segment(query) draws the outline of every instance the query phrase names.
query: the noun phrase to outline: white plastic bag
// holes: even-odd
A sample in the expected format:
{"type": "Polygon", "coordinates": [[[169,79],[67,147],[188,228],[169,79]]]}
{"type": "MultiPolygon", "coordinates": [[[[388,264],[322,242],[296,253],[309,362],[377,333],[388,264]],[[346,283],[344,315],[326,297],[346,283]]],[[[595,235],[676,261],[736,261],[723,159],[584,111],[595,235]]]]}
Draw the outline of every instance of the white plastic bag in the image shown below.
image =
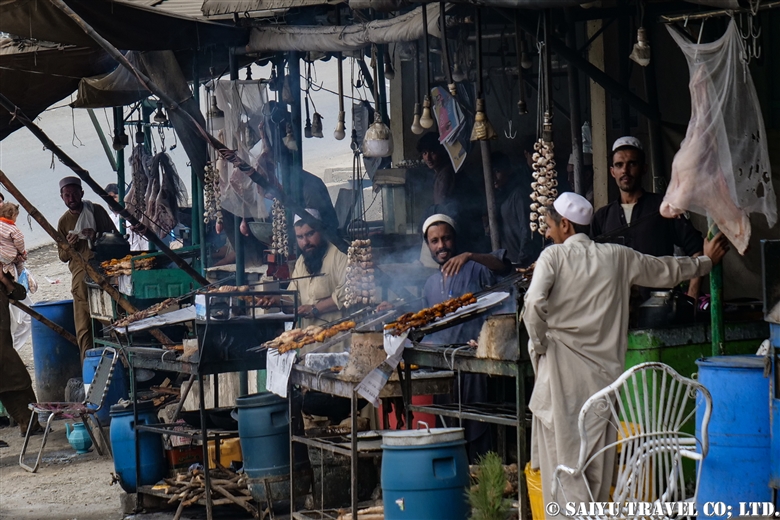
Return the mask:
{"type": "Polygon", "coordinates": [[[670,33],[686,56],[690,72],[691,116],[685,137],[672,165],[672,178],[661,207],[661,214],[669,219],[689,210],[711,217],[741,254],[746,250],[750,236],[749,213],[762,213],[771,228],[777,220],[775,196],[771,180],[771,169],[768,155],[767,138],[757,94],[747,65],[743,59],[743,50],[736,23],[732,20],[724,36],[715,42],[693,45],[669,28],[670,33]]]}

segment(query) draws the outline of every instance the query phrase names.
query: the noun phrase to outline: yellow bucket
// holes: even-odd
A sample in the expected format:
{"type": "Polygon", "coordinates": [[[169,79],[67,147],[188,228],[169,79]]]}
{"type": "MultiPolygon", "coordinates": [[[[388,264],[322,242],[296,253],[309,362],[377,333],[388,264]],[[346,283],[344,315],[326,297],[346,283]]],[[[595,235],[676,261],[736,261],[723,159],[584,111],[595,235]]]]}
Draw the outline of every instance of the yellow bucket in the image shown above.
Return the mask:
{"type": "MultiPolygon", "coordinates": [[[[220,464],[225,467],[229,467],[232,461],[243,461],[242,456],[240,443],[240,439],[236,437],[237,438],[224,439],[220,439],[220,443],[221,447],[220,452],[220,464]]],[[[213,440],[209,442],[208,450],[209,456],[209,468],[212,469],[216,468],[215,440],[213,440]]]]}
{"type": "Polygon", "coordinates": [[[533,520],[545,520],[545,515],[544,500],[542,490],[542,481],[540,469],[535,470],[531,468],[530,463],[527,463],[524,470],[531,509],[533,520]]]}

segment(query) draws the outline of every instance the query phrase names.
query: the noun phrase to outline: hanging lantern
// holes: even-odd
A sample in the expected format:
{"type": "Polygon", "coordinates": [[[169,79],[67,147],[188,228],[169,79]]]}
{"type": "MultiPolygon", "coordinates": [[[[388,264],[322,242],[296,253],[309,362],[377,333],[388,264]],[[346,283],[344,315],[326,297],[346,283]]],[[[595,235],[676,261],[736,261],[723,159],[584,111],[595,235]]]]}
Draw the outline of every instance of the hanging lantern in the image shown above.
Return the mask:
{"type": "Polygon", "coordinates": [[[498,137],[492,126],[487,118],[485,111],[485,102],[483,98],[477,98],[475,119],[470,140],[473,141],[480,141],[494,139],[498,137]]]}
{"type": "Polygon", "coordinates": [[[643,26],[638,29],[637,41],[629,57],[632,60],[641,66],[645,67],[650,64],[651,51],[646,31],[643,26]]]}
{"type": "Polygon", "coordinates": [[[157,111],[153,117],[154,123],[165,124],[169,121],[163,110],[163,105],[162,101],[157,101],[157,111]]]}
{"type": "Polygon", "coordinates": [[[365,157],[386,157],[391,155],[393,151],[393,143],[391,131],[387,125],[382,122],[381,116],[377,110],[375,116],[374,123],[370,125],[365,134],[362,148],[365,157]]]}

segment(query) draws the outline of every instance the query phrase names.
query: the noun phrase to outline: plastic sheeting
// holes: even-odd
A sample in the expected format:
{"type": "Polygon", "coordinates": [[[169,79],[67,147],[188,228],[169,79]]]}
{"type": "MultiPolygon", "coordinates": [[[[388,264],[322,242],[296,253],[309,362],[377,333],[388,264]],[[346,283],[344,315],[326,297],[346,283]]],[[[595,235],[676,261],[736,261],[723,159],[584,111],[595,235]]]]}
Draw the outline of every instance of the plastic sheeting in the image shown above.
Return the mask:
{"type": "Polygon", "coordinates": [[[724,36],[715,42],[702,44],[691,44],[670,28],[670,33],[685,54],[690,71],[691,115],[685,138],[672,163],[672,178],[661,207],[661,214],[669,219],[689,210],[711,217],[740,253],[744,254],[749,241],[751,229],[747,213],[762,213],[771,228],[777,220],[776,201],[772,184],[766,132],[757,95],[744,55],[737,27],[732,19],[724,36]]]}
{"type": "MultiPolygon", "coordinates": [[[[253,28],[246,48],[248,53],[275,51],[312,51],[335,52],[361,49],[371,44],[384,44],[417,40],[423,36],[422,17],[422,7],[418,7],[408,13],[389,19],[345,26],[274,26],[253,28]]],[[[438,3],[427,4],[428,14],[428,34],[438,38],[440,34],[438,27],[439,11],[438,3]]]]}
{"type": "MultiPolygon", "coordinates": [[[[268,102],[268,93],[265,83],[258,81],[222,81],[216,82],[215,92],[218,106],[224,113],[225,126],[223,130],[218,131],[216,136],[230,149],[236,150],[237,155],[247,163],[255,167],[261,162],[267,165],[267,157],[271,151],[267,136],[264,140],[261,125],[265,125],[263,109],[268,102]]],[[[222,208],[242,218],[265,218],[269,215],[264,199],[265,191],[247,175],[223,159],[219,159],[216,164],[220,174],[221,202],[222,208]]]]}

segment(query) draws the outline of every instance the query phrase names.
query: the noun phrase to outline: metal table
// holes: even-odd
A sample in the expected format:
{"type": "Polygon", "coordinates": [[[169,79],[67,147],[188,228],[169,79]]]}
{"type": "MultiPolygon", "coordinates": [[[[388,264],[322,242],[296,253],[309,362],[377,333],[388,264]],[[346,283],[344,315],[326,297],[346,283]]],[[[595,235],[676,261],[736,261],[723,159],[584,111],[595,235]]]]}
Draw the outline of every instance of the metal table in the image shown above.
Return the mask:
{"type": "MultiPolygon", "coordinates": [[[[213,439],[218,442],[220,438],[235,436],[238,432],[209,431],[207,427],[204,385],[203,380],[205,375],[214,375],[214,407],[218,406],[218,374],[222,373],[264,369],[266,365],[266,350],[251,351],[265,341],[277,336],[283,330],[285,322],[296,322],[298,313],[267,315],[257,312],[254,305],[254,297],[283,295],[292,297],[294,302],[293,308],[297,310],[297,293],[286,291],[206,293],[205,306],[196,310],[197,304],[166,314],[140,320],[126,327],[113,329],[130,366],[134,411],[135,430],[162,434],[183,436],[198,440],[202,443],[204,467],[208,468],[208,442],[213,439]],[[137,416],[137,393],[135,389],[135,368],[171,371],[190,375],[190,385],[197,376],[199,388],[201,427],[200,431],[172,431],[173,425],[139,426],[137,416]],[[190,329],[198,340],[198,354],[186,360],[177,359],[177,353],[154,347],[133,347],[133,334],[153,328],[179,323],[190,323],[190,329]],[[127,345],[121,345],[120,336],[127,337],[127,345]]],[[[205,488],[205,503],[208,520],[213,518],[210,475],[208,469],[204,472],[205,488]]],[[[139,439],[136,435],[136,482],[140,482],[139,439]]],[[[219,456],[218,447],[214,453],[219,456]]],[[[183,404],[185,395],[180,397],[183,404]]]]}
{"type": "MultiPolygon", "coordinates": [[[[360,450],[358,435],[350,435],[348,449],[345,445],[343,438],[312,438],[298,435],[293,430],[294,418],[294,409],[292,399],[288,399],[290,419],[290,460],[294,461],[293,445],[298,443],[350,457],[351,467],[351,509],[353,518],[357,518],[358,502],[357,481],[359,457],[373,457],[382,455],[374,449],[360,450]]],[[[357,433],[358,397],[356,391],[359,382],[348,381],[329,371],[318,372],[302,365],[297,364],[292,367],[289,383],[290,388],[295,385],[319,392],[350,399],[351,403],[351,433],[357,433]]],[[[414,391],[423,394],[447,394],[451,392],[454,373],[449,370],[439,372],[420,372],[408,377],[403,383],[414,391]]],[[[296,520],[303,520],[336,518],[338,514],[331,516],[327,511],[295,511],[295,471],[290,471],[290,499],[291,517],[296,520]]],[[[402,382],[390,379],[380,394],[381,398],[402,396],[402,382]]]]}

